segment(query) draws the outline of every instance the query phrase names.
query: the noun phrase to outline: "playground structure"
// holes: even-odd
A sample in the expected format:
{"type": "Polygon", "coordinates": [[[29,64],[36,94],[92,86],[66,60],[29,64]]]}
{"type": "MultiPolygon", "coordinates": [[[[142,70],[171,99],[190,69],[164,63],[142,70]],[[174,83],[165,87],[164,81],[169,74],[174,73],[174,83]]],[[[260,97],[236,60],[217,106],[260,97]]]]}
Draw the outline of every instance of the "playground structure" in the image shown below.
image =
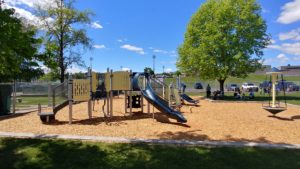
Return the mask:
{"type": "Polygon", "coordinates": [[[164,113],[169,117],[175,119],[179,122],[183,123],[188,122],[179,111],[181,105],[180,100],[179,93],[172,85],[168,86],[157,79],[151,77],[147,74],[142,73],[122,72],[124,71],[114,72],[111,70],[107,69],[107,73],[103,74],[105,78],[101,79],[89,68],[87,79],[73,79],[71,75],[69,76],[68,81],[61,84],[52,89],[52,112],[42,112],[41,106],[39,104],[38,113],[43,123],[55,120],[56,113],[63,108],[69,105],[69,124],[72,124],[72,104],[80,102],[87,102],[88,118],[92,119],[92,110],[95,106],[95,100],[104,99],[104,104],[102,110],[105,118],[113,117],[113,103],[114,91],[124,92],[125,96],[125,114],[132,115],[134,109],[140,108],[142,113],[143,113],[144,98],[148,101],[148,113],[150,113],[150,104],[151,104],[160,111],[164,113]],[[55,103],[58,97],[62,98],[60,103],[55,103]]]}
{"type": "Polygon", "coordinates": [[[283,111],[287,110],[287,105],[285,93],[285,85],[283,85],[283,91],[285,104],[283,106],[280,101],[281,100],[276,99],[276,86],[277,82],[279,79],[279,74],[281,77],[281,83],[283,83],[284,82],[283,77],[283,75],[281,71],[280,71],[276,68],[272,68],[270,72],[267,72],[267,74],[271,76],[270,77],[271,86],[269,86],[270,88],[269,97],[271,98],[270,94],[272,93],[272,100],[270,99],[267,105],[263,105],[263,109],[264,109],[269,112],[275,115],[283,111]]]}
{"type": "Polygon", "coordinates": [[[68,105],[69,105],[69,122],[71,125],[72,121],[72,106],[74,103],[87,101],[88,105],[88,116],[90,120],[92,117],[92,103],[93,93],[96,92],[96,89],[98,85],[97,79],[97,75],[89,69],[87,77],[87,79],[73,79],[71,74],[70,76],[69,74],[68,80],[58,85],[53,88],[49,88],[49,93],[53,93],[48,97],[52,98],[52,103],[48,105],[52,107],[52,111],[50,112],[42,112],[41,106],[39,103],[38,108],[38,115],[39,115],[42,122],[49,122],[55,120],[55,116],[57,112],[68,105]]]}
{"type": "Polygon", "coordinates": [[[186,94],[182,88],[182,84],[180,75],[178,75],[176,79],[176,83],[177,89],[178,90],[183,104],[184,104],[184,100],[185,101],[194,105],[197,105],[199,102],[199,100],[195,100],[191,98],[191,97],[186,94]]]}

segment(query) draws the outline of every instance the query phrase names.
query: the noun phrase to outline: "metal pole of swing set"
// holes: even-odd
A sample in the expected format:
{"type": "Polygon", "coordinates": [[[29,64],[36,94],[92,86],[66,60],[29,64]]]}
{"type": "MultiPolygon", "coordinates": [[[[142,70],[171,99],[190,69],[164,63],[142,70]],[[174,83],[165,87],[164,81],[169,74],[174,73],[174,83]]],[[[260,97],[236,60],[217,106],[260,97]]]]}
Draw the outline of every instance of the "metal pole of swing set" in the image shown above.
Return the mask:
{"type": "Polygon", "coordinates": [[[276,107],[276,74],[272,74],[271,77],[272,75],[272,107],[276,107]]]}

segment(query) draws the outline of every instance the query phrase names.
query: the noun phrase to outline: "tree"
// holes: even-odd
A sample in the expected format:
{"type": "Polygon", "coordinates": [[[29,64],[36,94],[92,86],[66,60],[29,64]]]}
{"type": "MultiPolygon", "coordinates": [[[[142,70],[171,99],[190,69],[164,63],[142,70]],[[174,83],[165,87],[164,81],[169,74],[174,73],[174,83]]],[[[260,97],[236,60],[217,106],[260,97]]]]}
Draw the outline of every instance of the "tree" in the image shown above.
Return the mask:
{"type": "Polygon", "coordinates": [[[154,75],[154,71],[149,67],[145,67],[144,69],[144,73],[149,73],[150,75],[154,75]]]}
{"type": "Polygon", "coordinates": [[[43,27],[46,31],[45,38],[45,53],[48,60],[44,64],[54,71],[59,71],[60,79],[61,82],[64,82],[64,76],[68,67],[74,64],[81,66],[84,66],[84,63],[81,58],[81,53],[80,49],[86,49],[91,47],[91,40],[87,36],[86,30],[78,26],[84,24],[85,25],[90,23],[90,17],[92,13],[88,11],[79,11],[74,8],[74,0],[55,0],[55,4],[49,4],[44,8],[38,5],[37,15],[41,20],[43,27]]]}
{"type": "Polygon", "coordinates": [[[32,27],[28,25],[23,24],[21,19],[17,18],[15,15],[15,9],[3,9],[0,3],[0,30],[1,34],[0,39],[0,81],[10,81],[17,78],[28,81],[35,77],[41,76],[42,72],[39,68],[38,60],[39,61],[43,60],[41,56],[37,54],[41,39],[35,38],[36,30],[32,27]]]}
{"type": "Polygon", "coordinates": [[[176,76],[177,77],[181,75],[181,72],[178,70],[174,73],[176,76]]]}
{"type": "Polygon", "coordinates": [[[178,49],[180,57],[177,62],[177,65],[181,71],[189,74],[191,73],[195,75],[199,73],[202,78],[212,80],[217,79],[220,84],[220,90],[224,92],[224,82],[229,76],[245,78],[249,73],[254,72],[261,67],[261,61],[263,53],[263,49],[269,44],[270,37],[266,32],[267,27],[265,22],[261,16],[261,6],[254,0],[207,0],[193,16],[187,28],[183,44],[178,49]]]}

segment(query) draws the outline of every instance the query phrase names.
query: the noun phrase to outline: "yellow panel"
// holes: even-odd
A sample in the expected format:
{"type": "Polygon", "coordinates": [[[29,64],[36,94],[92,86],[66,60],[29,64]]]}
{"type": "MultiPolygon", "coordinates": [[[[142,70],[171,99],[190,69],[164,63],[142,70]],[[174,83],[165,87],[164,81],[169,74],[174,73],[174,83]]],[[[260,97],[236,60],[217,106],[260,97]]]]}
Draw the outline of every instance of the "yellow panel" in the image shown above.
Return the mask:
{"type": "Polygon", "coordinates": [[[131,79],[130,76],[130,72],[113,72],[112,81],[112,89],[110,89],[110,73],[106,73],[105,76],[105,86],[107,91],[114,90],[130,90],[131,79]]]}
{"type": "Polygon", "coordinates": [[[95,92],[96,92],[97,87],[99,82],[98,83],[97,73],[96,72],[92,72],[92,91],[95,92]]]}
{"type": "Polygon", "coordinates": [[[90,98],[90,82],[89,80],[75,79],[73,81],[73,100],[76,101],[88,101],[90,98]]]}

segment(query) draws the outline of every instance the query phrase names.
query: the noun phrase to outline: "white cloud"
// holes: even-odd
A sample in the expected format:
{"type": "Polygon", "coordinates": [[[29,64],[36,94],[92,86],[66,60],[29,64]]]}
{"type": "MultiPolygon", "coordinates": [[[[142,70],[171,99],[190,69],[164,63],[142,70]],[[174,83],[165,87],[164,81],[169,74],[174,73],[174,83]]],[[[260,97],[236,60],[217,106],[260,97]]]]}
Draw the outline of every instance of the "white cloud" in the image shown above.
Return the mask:
{"type": "Polygon", "coordinates": [[[279,54],[276,58],[281,62],[283,63],[288,61],[290,59],[284,54],[279,54]]]}
{"type": "Polygon", "coordinates": [[[168,68],[164,70],[166,71],[164,72],[169,73],[173,71],[173,69],[169,68],[168,68]]]}
{"type": "MultiPolygon", "coordinates": [[[[38,7],[40,7],[42,9],[52,8],[52,7],[56,6],[55,0],[45,0],[41,1],[33,0],[9,0],[11,1],[6,1],[4,5],[5,8],[11,8],[15,9],[16,15],[18,17],[24,18],[27,22],[37,26],[43,29],[41,20],[36,16],[34,15],[32,11],[33,11],[38,7]]],[[[50,22],[54,19],[50,18],[48,18],[48,22],[49,20],[50,22]]]]}
{"type": "Polygon", "coordinates": [[[145,53],[143,48],[138,47],[127,44],[123,45],[120,47],[120,48],[135,52],[139,54],[144,55],[145,53]]]}
{"type": "Polygon", "coordinates": [[[97,49],[105,49],[106,48],[105,45],[94,45],[93,47],[97,49]]]}
{"type": "Polygon", "coordinates": [[[126,71],[128,72],[132,69],[128,68],[122,68],[122,71],[126,71]]]}
{"type": "Polygon", "coordinates": [[[270,11],[264,8],[262,8],[262,13],[269,13],[270,11]]]}
{"type": "Polygon", "coordinates": [[[98,21],[94,22],[92,22],[91,25],[92,28],[97,29],[101,29],[104,27],[98,23],[98,21]]]}
{"type": "Polygon", "coordinates": [[[176,51],[173,50],[173,51],[164,50],[158,49],[151,47],[148,48],[153,51],[155,53],[163,54],[168,55],[172,57],[177,57],[178,56],[176,51]]]}
{"type": "Polygon", "coordinates": [[[271,44],[275,44],[277,42],[273,39],[270,40],[271,44]]]}
{"type": "Polygon", "coordinates": [[[69,73],[76,73],[83,72],[87,72],[87,70],[76,66],[73,66],[67,69],[68,74],[69,73]]]}
{"type": "Polygon", "coordinates": [[[11,8],[15,9],[15,12],[17,16],[23,18],[33,24],[36,25],[40,26],[41,23],[40,22],[39,18],[34,15],[30,12],[24,9],[14,6],[6,5],[6,8],[11,8]]]}
{"type": "Polygon", "coordinates": [[[159,53],[166,54],[168,53],[168,51],[157,49],[153,49],[154,54],[155,53],[159,53]]]}
{"type": "Polygon", "coordinates": [[[35,8],[38,5],[42,7],[43,9],[47,7],[52,6],[52,7],[56,5],[55,0],[39,0],[41,1],[35,0],[8,0],[10,1],[5,1],[5,3],[6,3],[13,6],[18,6],[23,5],[27,6],[31,8],[35,8]]]}
{"type": "Polygon", "coordinates": [[[281,52],[293,55],[299,55],[300,57],[300,43],[284,43],[280,45],[269,45],[268,47],[269,49],[273,49],[281,51],[281,52]]]}
{"type": "Polygon", "coordinates": [[[283,41],[284,40],[293,40],[297,41],[300,40],[300,28],[292,30],[290,32],[282,33],[279,34],[279,39],[283,41]]]}
{"type": "Polygon", "coordinates": [[[117,42],[122,43],[124,43],[128,41],[125,37],[124,39],[117,39],[117,42]]]}
{"type": "Polygon", "coordinates": [[[278,19],[277,18],[277,22],[284,24],[289,24],[300,20],[300,0],[294,0],[291,2],[289,2],[285,4],[282,8],[282,11],[278,19]]]}

